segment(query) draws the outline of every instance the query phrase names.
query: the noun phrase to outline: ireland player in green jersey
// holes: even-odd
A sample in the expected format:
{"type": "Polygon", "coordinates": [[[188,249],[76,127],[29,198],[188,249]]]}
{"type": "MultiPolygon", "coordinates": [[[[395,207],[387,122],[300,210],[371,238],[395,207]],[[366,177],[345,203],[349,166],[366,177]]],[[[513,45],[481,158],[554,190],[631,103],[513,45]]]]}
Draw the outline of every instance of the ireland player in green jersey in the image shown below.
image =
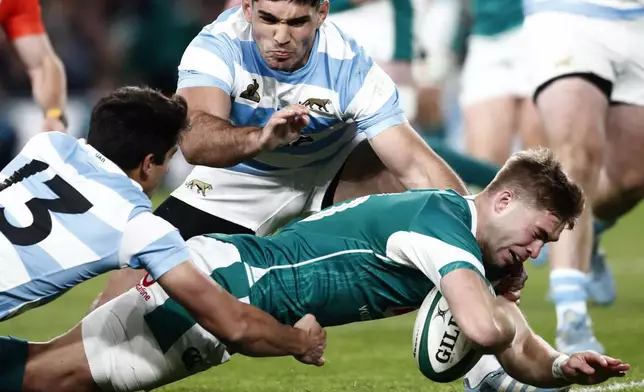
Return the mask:
{"type": "MultiPolygon", "coordinates": [[[[291,324],[304,314],[312,313],[324,327],[393,316],[404,309],[416,309],[434,286],[440,289],[462,331],[483,349],[495,354],[508,372],[522,381],[551,388],[575,383],[594,384],[625,373],[629,367],[619,361],[590,352],[564,357],[531,332],[514,302],[524,281],[514,275],[506,277],[500,271],[520,271],[523,261],[537,255],[545,242],[556,241],[563,230],[573,226],[585,202],[580,188],[569,180],[549,151],[522,152],[510,159],[495,179],[483,192],[467,199],[452,191],[420,190],[396,194],[372,195],[340,203],[288,226],[275,235],[264,237],[214,234],[194,237],[188,241],[195,264],[234,296],[268,312],[284,323],[291,324]],[[488,290],[487,280],[497,281],[502,295],[495,298],[488,290]]],[[[24,391],[42,390],[55,385],[60,392],[105,390],[128,391],[158,387],[227,361],[235,350],[204,330],[148,276],[133,289],[99,307],[70,332],[46,344],[31,345],[26,359],[7,358],[0,368],[0,378],[22,377],[24,391]],[[58,358],[70,359],[61,364],[58,358]]]]}

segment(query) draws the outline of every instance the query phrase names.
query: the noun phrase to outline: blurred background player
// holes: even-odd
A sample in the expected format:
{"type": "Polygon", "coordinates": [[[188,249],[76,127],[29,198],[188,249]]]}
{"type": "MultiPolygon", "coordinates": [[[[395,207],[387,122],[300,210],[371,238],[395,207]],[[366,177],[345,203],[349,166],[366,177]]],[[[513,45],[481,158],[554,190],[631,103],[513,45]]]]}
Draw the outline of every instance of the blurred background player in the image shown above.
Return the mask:
{"type": "Polygon", "coordinates": [[[546,142],[539,127],[539,122],[532,102],[528,98],[527,74],[525,68],[525,61],[522,56],[522,40],[523,6],[521,0],[474,0],[468,2],[471,19],[471,28],[464,67],[462,72],[460,102],[463,113],[466,148],[467,152],[477,158],[500,165],[504,163],[514,148],[515,135],[522,135],[522,148],[545,146],[546,142]]]}
{"type": "Polygon", "coordinates": [[[641,49],[644,36],[644,5],[640,2],[617,2],[609,0],[570,2],[556,0],[528,3],[525,22],[526,48],[530,55],[530,75],[535,100],[551,145],[572,177],[583,187],[588,199],[592,201],[580,219],[580,224],[552,247],[550,284],[551,296],[555,303],[557,316],[557,347],[566,353],[587,348],[602,352],[604,347],[594,338],[586,304],[587,293],[596,302],[610,304],[616,296],[612,279],[601,254],[593,254],[591,275],[586,277],[592,252],[597,250],[597,237],[594,245],[591,218],[594,211],[600,226],[608,226],[635,206],[644,195],[644,171],[640,158],[644,150],[644,53],[641,49]]]}
{"type": "MultiPolygon", "coordinates": [[[[65,131],[67,127],[67,121],[65,115],[65,109],[67,100],[65,71],[62,63],[54,51],[41,19],[41,10],[38,0],[2,0],[0,4],[0,23],[8,40],[26,69],[29,76],[33,98],[43,111],[44,118],[41,125],[42,131],[65,131]]],[[[16,132],[10,123],[4,120],[0,120],[0,169],[4,167],[12,158],[15,151],[17,140],[16,132]]]]}

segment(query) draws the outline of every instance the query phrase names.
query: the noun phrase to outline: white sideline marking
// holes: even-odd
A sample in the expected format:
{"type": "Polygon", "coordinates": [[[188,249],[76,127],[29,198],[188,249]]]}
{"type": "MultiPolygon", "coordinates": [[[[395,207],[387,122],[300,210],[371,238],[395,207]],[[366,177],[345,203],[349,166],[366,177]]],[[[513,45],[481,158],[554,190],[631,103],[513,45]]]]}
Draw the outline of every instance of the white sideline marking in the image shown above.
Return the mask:
{"type": "Polygon", "coordinates": [[[598,392],[619,391],[627,388],[640,387],[644,387],[644,380],[639,381],[635,381],[624,383],[616,383],[604,386],[600,386],[579,388],[574,388],[570,391],[577,392],[598,392]]]}

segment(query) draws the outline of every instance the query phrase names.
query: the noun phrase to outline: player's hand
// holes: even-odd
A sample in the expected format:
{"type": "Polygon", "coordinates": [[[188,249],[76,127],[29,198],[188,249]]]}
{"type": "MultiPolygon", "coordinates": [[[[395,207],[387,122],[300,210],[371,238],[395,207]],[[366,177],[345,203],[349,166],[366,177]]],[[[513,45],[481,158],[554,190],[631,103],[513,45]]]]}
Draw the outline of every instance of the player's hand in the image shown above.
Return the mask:
{"type": "Polygon", "coordinates": [[[623,377],[630,368],[630,365],[622,363],[619,359],[615,359],[607,356],[601,355],[593,351],[585,351],[573,354],[561,365],[561,369],[566,380],[578,384],[587,385],[598,384],[614,377],[623,377]]]}
{"type": "Polygon", "coordinates": [[[259,135],[258,141],[259,147],[261,151],[268,151],[273,150],[278,147],[287,145],[295,141],[299,138],[301,131],[309,124],[309,109],[302,105],[294,104],[286,107],[274,113],[264,127],[259,135]]]}
{"type": "Polygon", "coordinates": [[[498,295],[502,295],[511,301],[518,302],[520,298],[520,294],[528,278],[527,273],[522,263],[520,264],[513,264],[505,267],[504,269],[505,275],[494,285],[495,291],[498,295]]]}
{"type": "Polygon", "coordinates": [[[43,132],[58,131],[62,132],[66,132],[66,127],[62,121],[58,118],[52,117],[48,117],[44,119],[44,120],[41,128],[43,132]]]}
{"type": "Polygon", "coordinates": [[[325,361],[323,355],[326,345],[326,331],[322,328],[313,315],[307,314],[298,321],[294,326],[294,327],[302,330],[308,333],[310,342],[309,349],[304,355],[295,357],[299,361],[305,364],[310,364],[318,366],[324,365],[325,361]]]}

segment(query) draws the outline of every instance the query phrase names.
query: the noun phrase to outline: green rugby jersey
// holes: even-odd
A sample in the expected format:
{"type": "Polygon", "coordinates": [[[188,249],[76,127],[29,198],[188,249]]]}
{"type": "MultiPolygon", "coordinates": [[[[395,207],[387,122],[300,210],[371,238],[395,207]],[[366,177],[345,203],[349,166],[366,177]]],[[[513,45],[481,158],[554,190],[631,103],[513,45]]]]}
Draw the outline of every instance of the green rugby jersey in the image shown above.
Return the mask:
{"type": "Polygon", "coordinates": [[[213,278],[240,298],[247,297],[250,303],[270,313],[283,323],[292,324],[307,313],[313,313],[324,327],[386,317],[418,308],[429,291],[449,272],[457,268],[473,269],[484,275],[480,248],[475,238],[476,226],[476,212],[473,201],[466,199],[452,191],[419,190],[396,194],[373,195],[338,204],[291,225],[271,237],[258,237],[250,235],[209,235],[217,240],[233,244],[239,252],[239,263],[217,269],[217,255],[205,248],[195,250],[205,259],[214,258],[209,264],[213,278]]]}

